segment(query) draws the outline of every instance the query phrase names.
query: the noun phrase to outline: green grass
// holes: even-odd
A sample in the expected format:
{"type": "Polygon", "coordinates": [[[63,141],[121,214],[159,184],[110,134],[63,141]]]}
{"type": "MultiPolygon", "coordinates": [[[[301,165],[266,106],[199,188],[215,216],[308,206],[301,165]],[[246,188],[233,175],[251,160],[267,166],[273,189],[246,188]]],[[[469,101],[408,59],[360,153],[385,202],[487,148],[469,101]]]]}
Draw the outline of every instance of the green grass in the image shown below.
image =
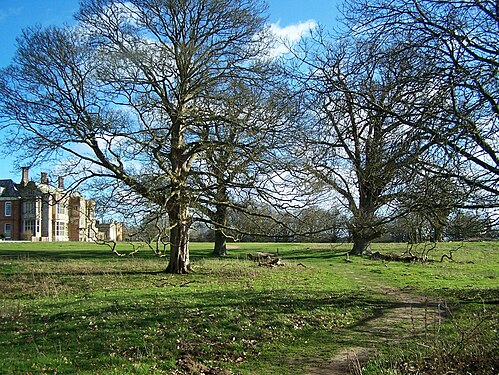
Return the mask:
{"type": "MultiPolygon", "coordinates": [[[[192,243],[191,254],[194,272],[188,275],[170,275],[163,273],[167,259],[154,257],[145,249],[132,256],[116,257],[107,247],[80,243],[0,243],[0,374],[48,373],[67,374],[162,374],[184,373],[187,369],[216,373],[269,374],[304,374],[308,365],[326,363],[340,348],[360,345],[369,335],[358,328],[368,320],[397,305],[395,300],[383,291],[387,288],[395,288],[412,293],[433,296],[460,307],[456,311],[471,313],[482,308],[485,301],[492,315],[497,314],[499,247],[498,243],[442,244],[429,255],[439,261],[442,253],[460,246],[453,256],[454,262],[420,264],[374,261],[364,258],[351,258],[352,262],[345,262],[345,254],[350,248],[348,244],[284,244],[248,243],[232,245],[228,256],[221,259],[211,256],[211,244],[192,243]],[[246,254],[259,251],[279,251],[285,267],[267,268],[246,260],[246,254]]],[[[373,244],[373,251],[404,252],[405,244],[373,244]]],[[[132,249],[121,243],[119,250],[125,253],[132,249]]],[[[370,367],[392,362],[379,359],[370,367]]]]}

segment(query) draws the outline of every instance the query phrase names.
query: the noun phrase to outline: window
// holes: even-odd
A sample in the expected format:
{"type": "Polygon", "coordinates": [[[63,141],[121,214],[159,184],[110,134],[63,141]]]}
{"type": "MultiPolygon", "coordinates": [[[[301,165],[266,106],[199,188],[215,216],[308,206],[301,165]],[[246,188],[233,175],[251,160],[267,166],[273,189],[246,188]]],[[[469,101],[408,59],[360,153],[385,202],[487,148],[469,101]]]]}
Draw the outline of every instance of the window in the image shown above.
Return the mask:
{"type": "Polygon", "coordinates": [[[12,214],[12,202],[5,202],[5,216],[11,216],[12,214]]]}
{"type": "Polygon", "coordinates": [[[66,215],[67,213],[67,209],[64,203],[58,203],[57,206],[57,214],[62,215],[66,215]]]}
{"type": "Polygon", "coordinates": [[[66,235],[66,224],[65,222],[57,221],[56,224],[56,229],[55,233],[57,237],[65,237],[66,235]]]}
{"type": "Polygon", "coordinates": [[[24,202],[23,203],[24,213],[29,215],[30,214],[35,214],[35,201],[26,201],[24,202]]]}
{"type": "Polygon", "coordinates": [[[35,220],[25,220],[24,223],[24,229],[23,231],[27,233],[31,233],[34,237],[35,233],[35,220]]]}
{"type": "Polygon", "coordinates": [[[11,224],[9,223],[5,223],[4,226],[4,230],[3,234],[4,238],[9,239],[10,239],[12,234],[11,231],[11,224]]]}

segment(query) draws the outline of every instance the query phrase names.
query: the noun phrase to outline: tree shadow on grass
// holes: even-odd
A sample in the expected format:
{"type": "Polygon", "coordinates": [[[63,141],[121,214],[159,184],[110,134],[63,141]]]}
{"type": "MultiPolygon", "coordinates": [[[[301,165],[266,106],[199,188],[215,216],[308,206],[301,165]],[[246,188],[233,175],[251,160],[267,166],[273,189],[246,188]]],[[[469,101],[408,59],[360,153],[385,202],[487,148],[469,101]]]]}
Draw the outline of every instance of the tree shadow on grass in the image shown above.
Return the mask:
{"type": "Polygon", "coordinates": [[[110,363],[126,364],[132,368],[134,363],[171,366],[172,360],[187,355],[197,361],[223,367],[229,363],[237,368],[237,363],[257,362],[264,356],[268,366],[283,366],[283,358],[288,358],[290,366],[300,366],[291,359],[298,352],[305,356],[317,352],[317,344],[324,351],[333,351],[343,346],[353,346],[380,339],[371,322],[379,319],[388,312],[403,307],[409,307],[409,303],[388,301],[365,294],[327,293],[302,293],[285,289],[267,290],[239,289],[235,290],[197,291],[193,283],[181,288],[171,285],[117,295],[115,291],[110,295],[92,295],[72,301],[67,299],[53,302],[50,311],[39,312],[35,309],[29,314],[27,328],[11,338],[11,344],[23,352],[39,356],[35,349],[32,338],[37,336],[36,350],[50,359],[58,353],[79,359],[74,365],[74,371],[99,371],[110,367],[110,363]],[[273,363],[268,351],[269,345],[280,352],[280,358],[273,363]],[[64,348],[57,347],[62,337],[65,341],[64,348]]]}
{"type": "Polygon", "coordinates": [[[87,260],[89,259],[96,260],[100,260],[116,258],[117,256],[112,253],[108,248],[104,248],[100,249],[92,249],[70,250],[0,250],[0,260],[31,260],[54,261],[77,259],[87,260]]]}
{"type": "MultiPolygon", "coordinates": [[[[147,248],[143,248],[134,253],[132,247],[118,250],[119,255],[113,252],[109,246],[103,245],[99,247],[94,246],[86,248],[84,243],[77,249],[71,248],[67,249],[63,248],[57,249],[38,249],[35,247],[32,249],[8,249],[4,248],[0,249],[0,261],[19,260],[50,261],[73,260],[94,260],[99,261],[103,260],[130,259],[164,259],[165,263],[168,261],[168,252],[162,256],[156,255],[153,251],[147,248]]],[[[198,249],[195,251],[190,251],[190,260],[198,260],[208,258],[217,258],[218,256],[212,254],[212,251],[208,249],[198,249]]]]}

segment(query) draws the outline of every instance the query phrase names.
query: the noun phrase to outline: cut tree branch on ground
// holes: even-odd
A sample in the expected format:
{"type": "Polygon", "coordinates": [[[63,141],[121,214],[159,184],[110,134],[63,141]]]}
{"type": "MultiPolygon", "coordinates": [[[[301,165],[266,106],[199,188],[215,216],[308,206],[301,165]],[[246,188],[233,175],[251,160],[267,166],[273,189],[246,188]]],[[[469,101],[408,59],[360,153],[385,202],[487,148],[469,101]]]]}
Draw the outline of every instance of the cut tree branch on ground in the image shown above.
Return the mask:
{"type": "Polygon", "coordinates": [[[271,267],[282,266],[280,267],[285,266],[285,264],[281,262],[281,258],[277,255],[279,254],[277,253],[257,252],[256,255],[248,254],[247,255],[247,259],[257,262],[259,266],[271,267]]]}

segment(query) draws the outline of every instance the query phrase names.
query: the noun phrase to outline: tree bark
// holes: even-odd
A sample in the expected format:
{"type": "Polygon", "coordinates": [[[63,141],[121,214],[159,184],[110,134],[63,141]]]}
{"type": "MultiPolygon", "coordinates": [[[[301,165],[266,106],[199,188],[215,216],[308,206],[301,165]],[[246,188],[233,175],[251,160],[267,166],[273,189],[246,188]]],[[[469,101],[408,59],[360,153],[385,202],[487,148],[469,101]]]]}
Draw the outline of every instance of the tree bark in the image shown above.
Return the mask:
{"type": "Polygon", "coordinates": [[[227,193],[227,189],[225,185],[224,181],[221,177],[218,182],[219,182],[219,186],[217,189],[216,199],[218,203],[216,205],[216,210],[214,218],[214,232],[215,236],[214,247],[214,254],[219,256],[223,256],[227,254],[227,237],[224,231],[227,225],[227,207],[224,202],[228,201],[227,193]]]}
{"type": "Polygon", "coordinates": [[[361,187],[360,190],[359,209],[352,209],[355,213],[349,226],[349,229],[352,236],[353,245],[350,254],[355,255],[362,255],[368,248],[370,244],[374,239],[378,238],[381,234],[380,226],[377,222],[375,214],[376,208],[375,199],[380,195],[374,193],[369,187],[365,187],[365,181],[360,182],[361,187]]]}
{"type": "Polygon", "coordinates": [[[368,248],[371,242],[372,241],[368,239],[363,236],[359,236],[354,234],[353,237],[353,244],[352,249],[350,252],[351,255],[362,255],[368,248]]]}
{"type": "Polygon", "coordinates": [[[170,232],[170,254],[169,263],[165,271],[168,273],[181,274],[185,274],[191,271],[189,256],[189,232],[191,221],[189,214],[188,208],[180,202],[173,202],[172,207],[168,212],[169,218],[169,222],[171,227],[170,232]]]}
{"type": "Polygon", "coordinates": [[[227,237],[224,233],[222,229],[215,229],[214,251],[214,254],[221,256],[227,255],[227,237]]]}

